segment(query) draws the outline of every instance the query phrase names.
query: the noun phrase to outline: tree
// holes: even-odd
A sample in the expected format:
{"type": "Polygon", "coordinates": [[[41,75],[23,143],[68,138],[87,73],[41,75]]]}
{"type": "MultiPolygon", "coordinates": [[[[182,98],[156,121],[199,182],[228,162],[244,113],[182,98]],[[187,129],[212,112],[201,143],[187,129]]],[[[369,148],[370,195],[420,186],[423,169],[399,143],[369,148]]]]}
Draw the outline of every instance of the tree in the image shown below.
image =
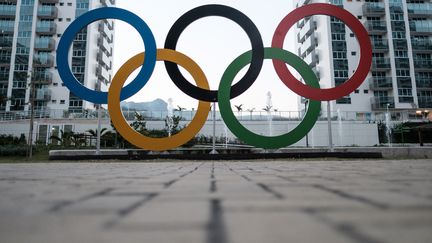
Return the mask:
{"type": "Polygon", "coordinates": [[[148,133],[148,131],[146,127],[146,122],[144,116],[137,112],[135,112],[134,117],[134,122],[129,125],[136,131],[144,135],[148,133]]]}
{"type": "Polygon", "coordinates": [[[237,110],[239,116],[241,117],[243,115],[241,114],[243,110],[243,104],[239,104],[241,105],[234,105],[237,110]]]}
{"type": "Polygon", "coordinates": [[[261,110],[268,112],[271,112],[272,106],[266,106],[266,107],[261,110]]]}
{"type": "Polygon", "coordinates": [[[0,93],[0,104],[2,104],[8,101],[9,99],[10,101],[10,97],[6,97],[8,96],[2,93],[0,93]]]}
{"type": "MultiPolygon", "coordinates": [[[[113,133],[106,128],[102,128],[101,131],[101,141],[104,140],[105,140],[106,143],[106,139],[107,140],[111,137],[113,133]]],[[[96,139],[97,137],[98,130],[96,128],[95,130],[92,129],[85,131],[90,134],[91,138],[92,138],[96,139]]],[[[90,146],[92,146],[91,140],[90,142],[90,146]]]]}
{"type": "Polygon", "coordinates": [[[60,136],[54,135],[50,136],[50,139],[56,141],[60,143],[60,146],[65,147],[70,147],[72,144],[76,146],[80,146],[82,144],[78,138],[79,136],[72,131],[64,132],[66,131],[60,130],[60,136]]]}
{"type": "Polygon", "coordinates": [[[405,125],[407,124],[398,124],[400,125],[396,125],[393,129],[393,133],[397,134],[400,133],[401,135],[401,141],[403,145],[405,143],[404,134],[405,133],[409,133],[411,130],[411,128],[407,126],[405,125]]]}
{"type": "Polygon", "coordinates": [[[180,116],[176,116],[174,115],[171,117],[172,121],[171,128],[170,128],[168,123],[168,119],[165,120],[165,129],[168,135],[169,131],[170,130],[171,130],[171,134],[175,134],[179,132],[181,129],[179,128],[179,124],[182,119],[182,117],[180,116]]]}
{"type": "Polygon", "coordinates": [[[252,108],[247,110],[249,113],[250,111],[250,120],[254,119],[253,118],[252,115],[253,117],[253,112],[254,112],[256,108],[252,108]]]}
{"type": "Polygon", "coordinates": [[[239,104],[241,105],[234,105],[238,112],[242,112],[243,110],[242,106],[243,108],[243,104],[239,104]]]}
{"type": "Polygon", "coordinates": [[[176,109],[174,110],[177,111],[181,112],[186,110],[187,109],[178,105],[176,109]]]}
{"type": "MultiPolygon", "coordinates": [[[[90,134],[93,137],[97,137],[97,131],[98,133],[97,129],[94,130],[92,129],[85,131],[90,134]]],[[[101,137],[105,136],[106,135],[111,132],[110,130],[109,132],[107,128],[102,128],[101,131],[101,137]]]]}

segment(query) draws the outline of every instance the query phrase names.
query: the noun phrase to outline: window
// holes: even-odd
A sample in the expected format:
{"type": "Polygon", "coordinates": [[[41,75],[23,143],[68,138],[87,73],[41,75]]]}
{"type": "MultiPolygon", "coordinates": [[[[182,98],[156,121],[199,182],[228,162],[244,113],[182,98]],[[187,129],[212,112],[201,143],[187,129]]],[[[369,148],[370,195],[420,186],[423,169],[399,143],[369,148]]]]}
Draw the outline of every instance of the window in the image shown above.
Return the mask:
{"type": "Polygon", "coordinates": [[[65,104],[65,100],[60,100],[60,104],[65,104]]]}

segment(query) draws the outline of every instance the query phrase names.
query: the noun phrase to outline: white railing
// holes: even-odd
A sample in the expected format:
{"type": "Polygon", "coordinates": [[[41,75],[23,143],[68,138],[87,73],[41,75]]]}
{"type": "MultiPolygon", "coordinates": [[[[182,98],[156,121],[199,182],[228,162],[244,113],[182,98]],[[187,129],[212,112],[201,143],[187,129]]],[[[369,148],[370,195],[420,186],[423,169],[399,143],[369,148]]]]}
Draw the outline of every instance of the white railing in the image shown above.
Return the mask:
{"type": "MultiPolygon", "coordinates": [[[[34,115],[34,119],[97,119],[97,111],[71,112],[63,110],[44,109],[46,110],[35,110],[34,115]]],[[[385,111],[375,112],[343,112],[332,111],[331,114],[332,120],[354,121],[363,122],[376,122],[385,121],[385,111]]],[[[415,121],[420,122],[428,120],[426,114],[411,110],[409,111],[390,111],[391,115],[392,121],[401,122],[415,121]]],[[[145,120],[152,121],[156,121],[165,120],[168,114],[168,111],[147,111],[123,110],[124,117],[128,120],[134,120],[135,112],[137,112],[144,117],[145,120]]],[[[268,121],[268,113],[265,111],[233,111],[238,120],[243,121],[268,121]]],[[[304,113],[303,111],[272,111],[271,116],[274,121],[299,121],[303,119],[304,113]]],[[[30,111],[14,111],[6,112],[2,111],[0,114],[0,121],[26,120],[30,119],[30,111]]],[[[182,117],[182,120],[188,121],[192,120],[195,115],[196,111],[174,111],[173,115],[182,117]]],[[[105,109],[102,113],[102,119],[109,119],[109,113],[105,109]]],[[[327,120],[327,112],[323,112],[319,119],[322,120],[327,120]]],[[[221,121],[221,116],[219,112],[217,112],[216,119],[221,121]]],[[[209,113],[208,119],[211,120],[212,118],[209,113]]]]}

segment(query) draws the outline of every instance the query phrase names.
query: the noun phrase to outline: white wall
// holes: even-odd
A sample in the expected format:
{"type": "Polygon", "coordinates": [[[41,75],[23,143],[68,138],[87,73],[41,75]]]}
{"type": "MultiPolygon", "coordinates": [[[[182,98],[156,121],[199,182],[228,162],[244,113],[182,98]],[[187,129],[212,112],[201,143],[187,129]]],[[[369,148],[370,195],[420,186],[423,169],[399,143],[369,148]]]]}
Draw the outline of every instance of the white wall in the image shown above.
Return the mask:
{"type": "MultiPolygon", "coordinates": [[[[377,124],[351,121],[345,121],[340,124],[336,121],[332,122],[333,136],[333,142],[335,146],[349,146],[353,145],[364,146],[373,146],[379,143],[378,136],[378,131],[377,124]]],[[[42,119],[35,122],[35,127],[34,138],[38,138],[38,131],[39,125],[49,125],[49,131],[52,126],[59,126],[62,130],[64,125],[73,125],[73,130],[78,133],[82,133],[90,129],[96,129],[97,125],[96,120],[46,120],[42,119]]],[[[328,131],[327,122],[323,121],[318,121],[314,128],[309,134],[309,142],[310,146],[328,146],[328,131]]],[[[28,121],[12,121],[10,122],[0,122],[0,134],[9,134],[17,136],[24,134],[28,137],[29,126],[28,121]]],[[[264,121],[242,121],[241,123],[250,130],[258,134],[265,135],[269,135],[269,129],[268,122],[264,121]]],[[[280,135],[288,132],[296,126],[300,122],[288,121],[273,121],[273,136],[280,135]]],[[[234,135],[227,129],[222,121],[217,121],[216,128],[216,136],[221,137],[225,137],[226,131],[229,138],[234,139],[234,135]]],[[[208,121],[199,133],[211,137],[213,129],[212,121],[208,121]]],[[[147,121],[147,128],[152,129],[160,129],[164,128],[164,121],[147,121]]],[[[104,119],[101,127],[111,129],[109,121],[104,119]]],[[[306,140],[305,138],[292,146],[306,146],[306,140]]],[[[185,122],[180,125],[187,125],[185,122]]]]}

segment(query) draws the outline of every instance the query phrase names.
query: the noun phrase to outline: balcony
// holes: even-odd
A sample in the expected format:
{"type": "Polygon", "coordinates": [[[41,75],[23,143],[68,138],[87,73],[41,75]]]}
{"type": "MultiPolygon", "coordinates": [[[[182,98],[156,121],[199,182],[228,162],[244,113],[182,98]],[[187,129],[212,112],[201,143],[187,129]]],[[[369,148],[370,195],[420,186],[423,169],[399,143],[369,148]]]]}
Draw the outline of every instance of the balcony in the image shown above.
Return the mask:
{"type": "Polygon", "coordinates": [[[372,33],[386,33],[387,31],[387,26],[385,21],[367,21],[366,23],[366,27],[369,32],[372,33]]]}
{"type": "Polygon", "coordinates": [[[363,15],[368,16],[384,16],[385,14],[385,8],[384,3],[380,2],[372,2],[368,3],[365,3],[363,6],[363,15]]]}
{"type": "Polygon", "coordinates": [[[405,88],[412,89],[412,85],[413,86],[411,77],[397,77],[397,82],[398,88],[405,88]]]}
{"type": "Polygon", "coordinates": [[[15,22],[14,21],[4,20],[0,20],[0,33],[10,33],[14,32],[14,26],[15,22]]]}
{"type": "Polygon", "coordinates": [[[101,3],[103,7],[111,7],[115,4],[115,0],[100,0],[101,3]]]}
{"type": "Polygon", "coordinates": [[[416,39],[412,39],[412,42],[411,40],[413,50],[416,51],[428,52],[432,51],[432,40],[430,39],[424,39],[420,40],[416,39]]]}
{"type": "Polygon", "coordinates": [[[53,67],[54,65],[54,59],[53,55],[49,54],[35,54],[34,56],[33,63],[35,67],[53,67]]]}
{"type": "Polygon", "coordinates": [[[54,39],[50,38],[38,38],[35,40],[35,44],[34,48],[37,50],[54,51],[55,49],[55,45],[56,43],[54,39]]]}
{"type": "Polygon", "coordinates": [[[303,56],[310,52],[315,48],[317,44],[317,40],[314,34],[313,34],[309,36],[302,45],[301,48],[301,56],[303,56]]]}
{"type": "Polygon", "coordinates": [[[403,12],[403,7],[401,3],[400,1],[400,3],[394,2],[395,3],[390,2],[390,13],[403,13],[404,11],[403,12]]]}
{"type": "Polygon", "coordinates": [[[51,99],[51,90],[46,88],[36,89],[36,94],[35,101],[50,101],[51,99]]]}
{"type": "Polygon", "coordinates": [[[409,69],[410,67],[409,58],[395,58],[395,64],[396,68],[405,69],[409,69]]]}
{"type": "Polygon", "coordinates": [[[112,49],[110,44],[106,38],[101,35],[100,35],[98,39],[98,45],[103,51],[107,51],[105,52],[111,53],[111,49],[112,49]]]}
{"type": "Polygon", "coordinates": [[[59,0],[39,0],[40,3],[45,3],[52,4],[59,3],[59,0]]]}
{"type": "Polygon", "coordinates": [[[298,3],[299,8],[300,7],[309,3],[311,1],[309,0],[299,0],[298,3]]]}
{"type": "Polygon", "coordinates": [[[372,67],[372,69],[377,70],[387,70],[391,68],[390,58],[373,58],[372,67]]]}
{"type": "Polygon", "coordinates": [[[13,45],[13,37],[9,36],[11,37],[0,37],[0,49],[4,49],[3,50],[7,49],[11,49],[13,45]]]}
{"type": "Polygon", "coordinates": [[[393,82],[391,77],[374,77],[370,79],[369,78],[370,89],[373,90],[393,90],[393,82]]]}
{"type": "Polygon", "coordinates": [[[392,31],[404,31],[405,33],[406,29],[405,21],[401,20],[403,21],[397,21],[393,20],[392,22],[391,20],[392,31]]]}
{"type": "Polygon", "coordinates": [[[414,58],[414,63],[415,69],[420,69],[431,70],[432,68],[432,60],[430,59],[418,59],[414,58]]]}
{"type": "Polygon", "coordinates": [[[416,83],[417,89],[430,90],[432,90],[432,78],[418,77],[416,77],[416,83]]]}
{"type": "Polygon", "coordinates": [[[36,27],[36,33],[41,34],[49,35],[53,35],[56,34],[57,28],[57,24],[52,21],[38,21],[36,27]]]}
{"type": "Polygon", "coordinates": [[[432,96],[418,96],[419,108],[432,108],[432,96]]]}
{"type": "Polygon", "coordinates": [[[4,81],[8,82],[9,78],[9,72],[2,71],[1,73],[0,71],[0,81],[4,81]]]}
{"type": "Polygon", "coordinates": [[[15,19],[16,13],[16,5],[7,5],[3,4],[1,5],[0,6],[0,11],[2,18],[6,18],[15,19]]]}
{"type": "Polygon", "coordinates": [[[332,45],[333,51],[347,51],[347,46],[346,41],[332,41],[332,45]]]}
{"type": "Polygon", "coordinates": [[[408,12],[409,16],[426,17],[428,17],[432,15],[432,4],[430,3],[409,3],[407,4],[408,12]]]}
{"type": "Polygon", "coordinates": [[[315,67],[318,62],[319,62],[319,58],[315,51],[311,51],[313,52],[309,53],[304,60],[310,67],[315,67]]]}
{"type": "Polygon", "coordinates": [[[96,70],[96,74],[98,77],[98,78],[102,79],[106,82],[109,82],[110,81],[110,77],[109,73],[105,68],[101,66],[97,66],[96,70]]]}
{"type": "Polygon", "coordinates": [[[52,83],[53,79],[53,73],[48,71],[44,71],[46,72],[37,72],[33,73],[32,77],[32,81],[37,84],[43,84],[48,85],[52,83]]]}
{"type": "Polygon", "coordinates": [[[373,110],[387,109],[387,105],[389,109],[390,108],[395,108],[395,98],[392,96],[384,96],[380,97],[375,97],[371,98],[371,105],[373,110]]]}
{"type": "Polygon", "coordinates": [[[314,32],[317,26],[316,22],[311,19],[312,20],[307,21],[304,26],[300,31],[298,35],[298,39],[299,43],[304,42],[306,38],[314,32]]]}
{"type": "Polygon", "coordinates": [[[374,52],[379,51],[388,51],[389,49],[388,40],[384,39],[380,40],[372,40],[373,50],[374,52]]]}
{"type": "Polygon", "coordinates": [[[112,32],[108,25],[103,21],[99,23],[98,29],[100,33],[100,34],[109,39],[110,43],[112,40],[112,32]]]}
{"type": "Polygon", "coordinates": [[[58,10],[56,6],[44,5],[43,5],[38,8],[37,16],[42,19],[54,19],[58,17],[58,10]]]}
{"type": "Polygon", "coordinates": [[[108,68],[111,68],[111,61],[110,59],[104,52],[100,51],[97,56],[97,59],[100,64],[103,65],[108,68]]]}
{"type": "Polygon", "coordinates": [[[410,24],[410,31],[414,33],[427,34],[432,35],[432,21],[411,21],[410,24]]]}
{"type": "Polygon", "coordinates": [[[408,50],[408,46],[407,41],[406,39],[394,39],[393,41],[394,49],[397,50],[408,50]]]}

